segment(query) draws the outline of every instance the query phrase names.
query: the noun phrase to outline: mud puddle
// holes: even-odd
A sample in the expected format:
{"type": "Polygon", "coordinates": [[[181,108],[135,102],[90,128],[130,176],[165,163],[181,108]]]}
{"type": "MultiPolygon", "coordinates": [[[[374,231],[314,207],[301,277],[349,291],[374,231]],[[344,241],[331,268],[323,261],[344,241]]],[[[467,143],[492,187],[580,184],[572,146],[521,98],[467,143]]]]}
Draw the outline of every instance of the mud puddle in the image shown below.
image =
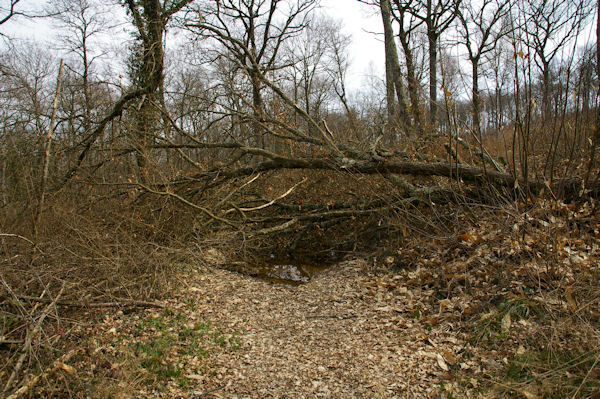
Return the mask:
{"type": "Polygon", "coordinates": [[[314,276],[330,267],[339,261],[333,257],[324,259],[321,261],[298,258],[278,257],[273,256],[269,257],[254,259],[247,262],[241,261],[228,264],[226,269],[248,275],[278,284],[297,285],[308,283],[314,276]]]}

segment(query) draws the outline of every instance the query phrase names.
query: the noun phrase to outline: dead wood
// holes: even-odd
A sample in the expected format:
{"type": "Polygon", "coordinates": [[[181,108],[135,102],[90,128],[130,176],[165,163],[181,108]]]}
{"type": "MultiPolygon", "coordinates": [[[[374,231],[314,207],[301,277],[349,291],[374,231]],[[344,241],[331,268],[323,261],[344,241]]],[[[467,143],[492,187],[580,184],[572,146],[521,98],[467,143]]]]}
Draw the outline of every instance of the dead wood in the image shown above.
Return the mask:
{"type": "Polygon", "coordinates": [[[363,174],[377,174],[386,175],[390,174],[420,176],[436,176],[448,178],[462,182],[485,186],[490,185],[512,192],[522,190],[534,195],[538,194],[545,190],[551,191],[555,196],[570,199],[587,196],[596,197],[600,194],[600,183],[585,188],[582,180],[577,178],[557,179],[551,186],[545,182],[532,179],[517,178],[510,174],[468,165],[444,162],[426,163],[399,160],[365,161],[345,159],[340,162],[330,158],[288,158],[280,157],[275,160],[266,161],[253,166],[249,166],[220,172],[220,181],[212,183],[213,187],[227,180],[262,172],[283,169],[330,170],[346,171],[363,174]]]}
{"type": "Polygon", "coordinates": [[[58,300],[52,301],[49,299],[23,295],[16,295],[20,299],[43,303],[47,303],[54,302],[56,305],[61,306],[83,308],[95,308],[118,307],[122,308],[141,307],[164,308],[165,305],[155,302],[136,300],[117,300],[110,302],[90,302],[74,301],[58,300]]]}
{"type": "Polygon", "coordinates": [[[50,312],[56,305],[64,290],[64,283],[61,289],[54,299],[53,298],[41,314],[32,330],[28,331],[21,353],[11,374],[4,388],[3,392],[8,393],[14,383],[22,368],[25,360],[27,356],[31,351],[33,339],[39,334],[43,322],[50,312]]]}
{"type": "Polygon", "coordinates": [[[76,354],[82,349],[80,348],[75,348],[65,354],[55,361],[53,363],[53,367],[31,378],[13,393],[6,399],[16,399],[25,395],[30,392],[32,388],[36,386],[39,381],[47,377],[60,369],[71,370],[70,366],[65,364],[76,354]]]}
{"type": "Polygon", "coordinates": [[[129,102],[148,93],[148,89],[138,89],[122,96],[113,106],[110,112],[99,122],[97,127],[83,140],[81,144],[83,148],[75,164],[68,170],[58,188],[61,188],[76,174],[96,141],[104,131],[110,122],[121,115],[125,107],[129,102]]]}

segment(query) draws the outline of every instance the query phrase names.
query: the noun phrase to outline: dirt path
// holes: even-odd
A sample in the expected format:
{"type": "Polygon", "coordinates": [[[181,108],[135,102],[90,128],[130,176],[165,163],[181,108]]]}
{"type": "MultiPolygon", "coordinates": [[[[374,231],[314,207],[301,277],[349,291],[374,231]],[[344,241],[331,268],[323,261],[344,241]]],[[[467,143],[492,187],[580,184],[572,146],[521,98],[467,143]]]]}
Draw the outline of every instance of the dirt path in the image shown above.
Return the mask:
{"type": "MultiPolygon", "coordinates": [[[[201,272],[188,281],[188,293],[194,297],[198,315],[219,324],[226,330],[239,333],[240,349],[233,352],[221,352],[210,358],[216,374],[205,377],[193,391],[197,393],[217,389],[205,397],[244,398],[303,398],[308,397],[349,398],[439,397],[443,390],[454,389],[446,374],[464,343],[452,324],[441,322],[434,326],[420,317],[420,299],[430,293],[409,290],[391,275],[381,278],[365,272],[365,261],[352,261],[335,266],[313,279],[310,283],[295,287],[276,285],[242,275],[221,270],[201,272]]],[[[466,362],[461,367],[470,367],[466,362]]]]}

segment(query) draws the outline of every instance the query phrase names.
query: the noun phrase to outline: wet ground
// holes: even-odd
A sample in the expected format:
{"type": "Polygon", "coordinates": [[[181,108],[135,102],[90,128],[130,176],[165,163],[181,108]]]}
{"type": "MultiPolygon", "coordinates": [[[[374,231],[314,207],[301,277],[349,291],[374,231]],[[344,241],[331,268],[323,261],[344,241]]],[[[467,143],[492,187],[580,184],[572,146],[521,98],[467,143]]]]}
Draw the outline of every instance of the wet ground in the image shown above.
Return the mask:
{"type": "Polygon", "coordinates": [[[277,284],[296,285],[307,283],[315,276],[333,265],[338,260],[333,257],[324,258],[320,261],[315,260],[306,257],[302,258],[296,257],[280,257],[273,255],[272,256],[259,258],[247,262],[243,261],[235,262],[225,265],[225,269],[248,275],[277,284]]]}

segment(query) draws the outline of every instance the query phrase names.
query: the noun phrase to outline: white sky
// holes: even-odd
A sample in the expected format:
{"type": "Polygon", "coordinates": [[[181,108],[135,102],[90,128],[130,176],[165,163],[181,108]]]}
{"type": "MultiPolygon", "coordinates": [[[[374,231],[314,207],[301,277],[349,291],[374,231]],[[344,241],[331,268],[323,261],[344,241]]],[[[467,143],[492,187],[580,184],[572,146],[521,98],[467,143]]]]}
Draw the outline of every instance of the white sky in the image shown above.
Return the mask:
{"type": "MultiPolygon", "coordinates": [[[[321,11],[335,18],[342,21],[344,33],[351,35],[352,41],[349,51],[351,66],[348,76],[347,87],[352,90],[359,88],[366,80],[366,76],[374,73],[378,76],[382,76],[384,69],[384,49],[382,38],[371,32],[382,32],[381,19],[374,9],[356,0],[321,0],[321,11]]],[[[54,39],[57,32],[53,30],[50,20],[29,20],[22,18],[15,18],[0,26],[0,32],[14,38],[27,40],[44,45],[48,45],[54,39]]],[[[27,7],[34,7],[47,2],[44,0],[23,0],[19,5],[23,9],[27,7]]],[[[0,0],[0,8],[6,8],[10,0],[0,0]]]]}
{"type": "Polygon", "coordinates": [[[350,89],[358,88],[365,79],[366,75],[374,72],[380,77],[384,72],[384,60],[385,60],[383,39],[382,35],[376,35],[372,32],[383,32],[382,23],[380,15],[375,13],[375,9],[355,0],[321,0],[323,11],[335,18],[343,21],[343,31],[352,36],[352,43],[349,50],[350,59],[352,64],[347,84],[350,89]]]}

